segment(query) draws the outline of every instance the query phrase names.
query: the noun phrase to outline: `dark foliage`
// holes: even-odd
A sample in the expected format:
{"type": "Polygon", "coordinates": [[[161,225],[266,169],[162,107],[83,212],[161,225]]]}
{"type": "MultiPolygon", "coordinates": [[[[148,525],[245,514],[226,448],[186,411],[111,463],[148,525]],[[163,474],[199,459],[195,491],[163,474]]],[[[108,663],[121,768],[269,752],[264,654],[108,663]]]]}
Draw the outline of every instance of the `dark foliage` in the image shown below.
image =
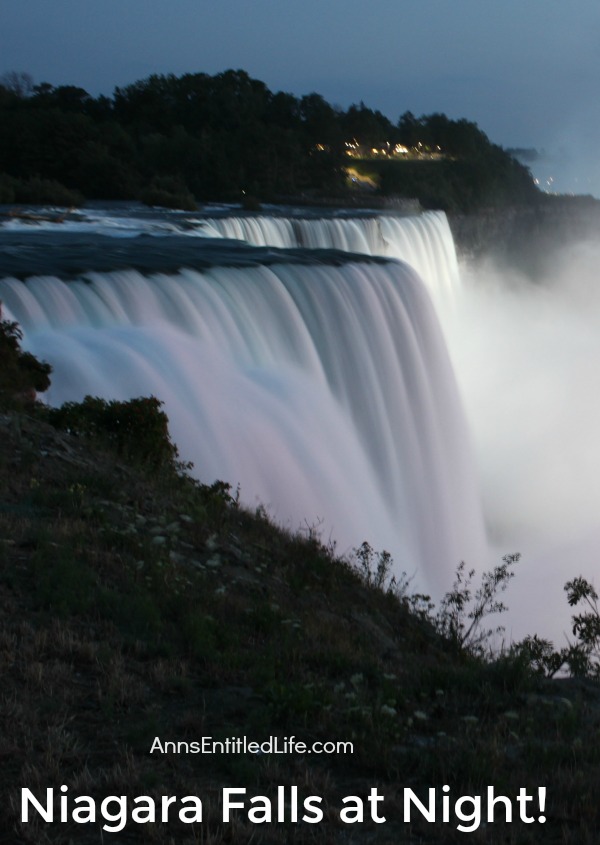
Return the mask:
{"type": "Polygon", "coordinates": [[[168,428],[168,417],[161,409],[163,403],[154,397],[141,397],[125,401],[107,401],[98,397],[86,396],[82,402],[68,402],[57,408],[47,409],[47,418],[51,424],[70,433],[99,439],[130,460],[140,462],[154,467],[171,466],[175,463],[178,454],[176,446],[171,441],[168,428]]]}
{"type": "Polygon", "coordinates": [[[284,92],[272,93],[265,84],[239,69],[216,74],[154,75],[114,91],[113,97],[93,97],[77,86],[34,85],[28,74],[6,74],[0,80],[0,202],[53,202],[72,205],[68,192],[76,190],[91,199],[142,199],[151,203],[193,209],[195,200],[240,200],[247,195],[261,201],[287,197],[341,197],[346,193],[347,142],[351,141],[367,151],[375,146],[388,149],[399,142],[419,152],[441,151],[443,161],[380,161],[381,193],[418,198],[424,206],[463,211],[532,199],[537,193],[528,170],[489,140],[476,124],[435,114],[418,118],[406,111],[395,126],[379,111],[369,109],[363,102],[343,110],[329,104],[320,94],[314,92],[300,98],[284,92]],[[176,190],[163,187],[165,183],[178,185],[176,190]]]}
{"type": "Polygon", "coordinates": [[[50,381],[51,366],[47,363],[38,361],[31,353],[23,351],[20,344],[22,337],[22,333],[17,323],[1,319],[0,324],[0,404],[12,406],[33,401],[37,392],[44,392],[49,387],[50,381]]]}

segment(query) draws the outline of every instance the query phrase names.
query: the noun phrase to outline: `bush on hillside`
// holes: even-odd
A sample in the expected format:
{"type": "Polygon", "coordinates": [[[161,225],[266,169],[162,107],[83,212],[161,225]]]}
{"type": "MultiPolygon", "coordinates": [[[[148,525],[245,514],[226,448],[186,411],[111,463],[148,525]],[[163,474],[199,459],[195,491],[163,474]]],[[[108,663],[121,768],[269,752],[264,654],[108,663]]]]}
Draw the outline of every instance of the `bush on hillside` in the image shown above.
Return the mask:
{"type": "Polygon", "coordinates": [[[170,439],[167,414],[161,410],[162,402],[153,396],[135,398],[128,401],[108,400],[87,395],[82,402],[67,402],[58,408],[48,409],[47,414],[49,422],[56,427],[74,434],[96,438],[116,449],[117,453],[131,460],[157,467],[174,465],[178,456],[177,448],[170,439]]]}
{"type": "Polygon", "coordinates": [[[32,354],[21,349],[22,332],[17,323],[6,320],[0,320],[0,402],[4,405],[20,404],[34,401],[37,393],[46,391],[50,384],[51,365],[38,361],[32,354]]]}

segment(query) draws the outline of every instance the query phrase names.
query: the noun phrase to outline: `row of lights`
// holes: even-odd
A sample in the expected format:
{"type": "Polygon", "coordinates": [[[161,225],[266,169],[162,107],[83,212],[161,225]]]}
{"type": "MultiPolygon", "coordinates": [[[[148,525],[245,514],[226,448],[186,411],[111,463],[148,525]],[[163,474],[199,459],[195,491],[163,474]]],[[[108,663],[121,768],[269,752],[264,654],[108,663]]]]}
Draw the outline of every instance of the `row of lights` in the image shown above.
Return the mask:
{"type": "MultiPolygon", "coordinates": [[[[397,144],[392,147],[391,143],[386,141],[386,145],[381,147],[372,147],[368,152],[373,156],[405,156],[410,155],[411,149],[402,144],[397,144]]],[[[354,157],[361,157],[365,152],[365,147],[354,140],[345,142],[345,150],[347,156],[354,157]]],[[[441,148],[438,144],[433,151],[423,146],[422,142],[418,142],[417,146],[412,148],[412,151],[418,154],[441,155],[441,148]]],[[[321,152],[329,150],[329,146],[319,143],[315,145],[314,149],[321,152]]]]}
{"type": "MultiPolygon", "coordinates": [[[[410,154],[411,150],[403,144],[397,144],[392,147],[391,142],[386,142],[385,146],[379,147],[371,147],[370,154],[374,156],[406,156],[410,154]]],[[[345,142],[346,154],[352,157],[359,157],[364,151],[364,147],[354,139],[345,142]]],[[[423,146],[422,142],[419,142],[413,150],[419,154],[426,152],[431,153],[431,151],[423,146]]],[[[441,147],[437,145],[434,152],[437,154],[441,154],[441,147]]],[[[317,144],[317,149],[321,146],[317,144]]]]}

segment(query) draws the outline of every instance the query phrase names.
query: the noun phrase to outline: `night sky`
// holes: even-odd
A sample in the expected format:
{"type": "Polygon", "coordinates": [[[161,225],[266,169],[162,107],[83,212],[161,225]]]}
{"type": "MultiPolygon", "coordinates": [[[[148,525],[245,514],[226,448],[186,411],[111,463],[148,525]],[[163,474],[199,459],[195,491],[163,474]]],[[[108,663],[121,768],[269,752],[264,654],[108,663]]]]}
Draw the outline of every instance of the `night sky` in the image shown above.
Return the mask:
{"type": "Polygon", "coordinates": [[[554,173],[559,189],[600,195],[600,166],[596,150],[600,133],[600,110],[597,93],[600,74],[600,3],[596,0],[356,0],[20,0],[0,0],[0,71],[27,71],[38,82],[79,85],[92,94],[111,94],[113,89],[155,73],[217,72],[241,68],[273,89],[301,95],[315,91],[343,109],[362,100],[394,121],[407,109],[418,115],[439,111],[474,121],[496,142],[506,147],[534,147],[555,157],[541,173],[554,173]]]}

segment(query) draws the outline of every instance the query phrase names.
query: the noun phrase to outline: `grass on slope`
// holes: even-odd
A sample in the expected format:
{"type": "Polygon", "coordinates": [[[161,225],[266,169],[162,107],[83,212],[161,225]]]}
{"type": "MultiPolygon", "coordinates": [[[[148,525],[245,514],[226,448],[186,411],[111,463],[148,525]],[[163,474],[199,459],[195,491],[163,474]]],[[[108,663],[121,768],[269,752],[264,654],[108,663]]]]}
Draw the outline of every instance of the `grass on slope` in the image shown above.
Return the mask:
{"type": "Polygon", "coordinates": [[[2,796],[0,842],[13,843],[227,843],[450,843],[464,839],[455,816],[430,824],[414,812],[411,823],[403,822],[403,788],[411,788],[426,802],[429,787],[451,786],[451,797],[484,794],[488,785],[512,798],[516,821],[483,823],[470,835],[473,843],[596,842],[600,764],[598,690],[592,682],[538,681],[519,660],[482,661],[456,652],[398,596],[374,586],[375,580],[322,545],[313,530],[293,535],[273,525],[261,508],[255,514],[240,508],[225,484],[201,485],[171,468],[158,471],[128,464],[90,440],[57,431],[32,412],[7,411],[0,416],[0,745],[2,796]],[[20,821],[20,787],[28,787],[42,800],[46,789],[64,784],[74,796],[200,795],[204,812],[202,824],[183,824],[174,815],[168,823],[130,824],[112,837],[97,823],[20,821]],[[246,787],[248,794],[275,797],[280,786],[297,785],[301,796],[320,795],[324,817],[321,822],[253,824],[242,810],[223,823],[220,799],[223,787],[246,787]],[[240,737],[262,741],[273,735],[305,741],[352,741],[353,754],[149,754],[154,740],[183,742],[240,737]],[[339,817],[344,795],[367,796],[374,786],[384,798],[385,823],[344,824],[339,817]],[[515,798],[522,786],[537,797],[537,786],[548,787],[545,825],[521,823],[515,798]]]}

